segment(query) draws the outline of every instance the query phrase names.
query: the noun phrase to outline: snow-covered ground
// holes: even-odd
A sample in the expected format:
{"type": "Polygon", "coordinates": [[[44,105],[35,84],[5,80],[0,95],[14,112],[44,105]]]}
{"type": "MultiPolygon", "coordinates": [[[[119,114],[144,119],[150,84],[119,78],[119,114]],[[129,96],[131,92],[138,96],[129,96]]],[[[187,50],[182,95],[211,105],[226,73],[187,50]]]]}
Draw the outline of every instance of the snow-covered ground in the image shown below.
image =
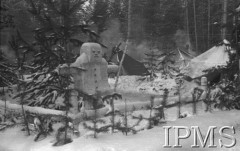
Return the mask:
{"type": "MultiPolygon", "coordinates": [[[[147,96],[147,99],[149,99],[149,96],[154,95],[158,96],[162,96],[164,92],[164,89],[168,89],[169,93],[168,96],[171,97],[175,96],[176,92],[177,92],[175,79],[169,78],[170,77],[166,78],[161,73],[157,73],[157,77],[152,81],[147,80],[149,79],[141,80],[144,77],[138,76],[120,76],[118,82],[117,88],[117,92],[121,93],[124,96],[130,99],[136,100],[136,97],[140,101],[145,101],[147,96]]],[[[182,95],[188,96],[191,95],[191,90],[192,92],[193,88],[200,86],[199,85],[193,81],[189,82],[184,80],[183,86],[182,86],[180,91],[182,95]]],[[[108,82],[109,82],[111,88],[113,89],[115,85],[116,78],[109,78],[108,82]]]]}
{"type": "MultiPolygon", "coordinates": [[[[155,94],[162,95],[164,89],[168,89],[168,90],[172,96],[175,91],[174,88],[176,85],[175,80],[170,78],[166,79],[160,74],[162,73],[158,73],[157,76],[159,76],[152,81],[146,80],[148,79],[142,80],[140,80],[144,77],[138,76],[120,76],[118,81],[117,90],[117,91],[122,92],[124,92],[131,93],[129,92],[136,93],[151,94],[155,94]]],[[[112,89],[114,87],[115,81],[117,79],[110,78],[109,81],[109,83],[112,89]]]]}
{"type": "MultiPolygon", "coordinates": [[[[149,130],[146,129],[148,122],[147,120],[142,120],[139,124],[136,129],[141,130],[136,134],[134,135],[130,133],[127,137],[120,132],[112,134],[108,133],[99,133],[97,140],[91,137],[92,132],[83,128],[82,124],[80,124],[79,129],[81,134],[79,138],[74,138],[72,143],[57,147],[52,146],[55,140],[54,138],[55,132],[43,140],[37,142],[33,142],[35,135],[25,136],[25,132],[20,130],[22,127],[11,128],[3,132],[0,132],[0,151],[42,151],[40,150],[49,151],[155,151],[164,150],[167,148],[163,148],[164,140],[164,130],[162,126],[166,125],[185,126],[198,126],[204,129],[211,125],[219,126],[228,125],[238,125],[240,118],[238,115],[240,111],[215,111],[212,114],[203,112],[202,104],[200,101],[197,105],[197,116],[192,115],[192,104],[183,105],[181,108],[181,113],[187,115],[187,117],[183,119],[177,119],[178,111],[177,107],[172,107],[164,110],[166,119],[161,124],[149,130]]],[[[138,76],[121,76],[118,83],[117,91],[122,94],[123,98],[127,103],[127,111],[132,115],[137,116],[141,114],[144,118],[149,118],[150,111],[146,110],[146,106],[150,104],[150,98],[153,94],[155,96],[154,105],[158,105],[161,103],[163,91],[166,87],[170,92],[167,104],[175,103],[178,99],[178,96],[175,96],[176,89],[175,88],[176,84],[174,79],[166,79],[159,75],[158,78],[151,82],[147,80],[140,81],[138,76]]],[[[182,101],[187,101],[191,100],[190,93],[193,87],[198,86],[194,83],[185,82],[181,91],[182,95],[182,101]]],[[[125,106],[124,101],[118,100],[115,103],[115,107],[121,111],[124,111],[125,106]]],[[[187,141],[183,141],[184,150],[190,150],[191,142],[187,141]]],[[[112,89],[115,83],[115,79],[109,79],[109,83],[112,89]]],[[[129,125],[133,124],[137,121],[129,117],[129,125]]],[[[109,117],[103,117],[101,118],[109,123],[109,117]]],[[[116,121],[121,120],[121,117],[116,117],[116,121]]],[[[170,140],[174,140],[173,135],[172,134],[170,140]]],[[[16,101],[9,100],[12,104],[16,101]]],[[[106,112],[105,108],[104,111],[103,116],[106,112]]],[[[172,151],[173,149],[167,149],[172,151]]]]}
{"type": "MultiPolygon", "coordinates": [[[[191,146],[193,142],[193,140],[190,135],[190,138],[185,140],[181,140],[182,149],[177,149],[171,148],[169,149],[163,148],[164,143],[165,139],[164,130],[162,126],[165,126],[161,125],[153,128],[154,129],[146,130],[142,131],[134,135],[130,134],[127,136],[122,135],[121,133],[107,134],[100,133],[97,139],[90,137],[83,137],[75,138],[72,143],[63,146],[55,147],[52,146],[54,139],[52,135],[43,140],[38,142],[34,142],[33,139],[34,136],[25,136],[25,133],[21,131],[19,127],[9,129],[2,133],[0,133],[0,150],[3,151],[61,151],[149,151],[172,150],[192,150],[191,146]]],[[[194,126],[199,126],[203,135],[205,135],[209,126],[217,126],[216,133],[221,126],[237,126],[240,120],[240,111],[233,110],[231,111],[216,111],[212,113],[200,113],[196,116],[191,116],[183,119],[179,119],[175,121],[168,121],[165,125],[172,126],[185,126],[189,127],[194,126]]],[[[212,149],[204,148],[207,150],[236,150],[236,151],[240,149],[240,144],[238,141],[240,137],[239,129],[237,129],[235,135],[234,135],[237,140],[237,143],[235,147],[228,149],[224,148],[220,149],[217,140],[216,143],[219,148],[212,149]]],[[[174,135],[170,133],[170,145],[174,145],[174,135]]],[[[220,138],[217,134],[215,139],[220,138]]],[[[194,150],[203,150],[202,148],[194,150]]]]}

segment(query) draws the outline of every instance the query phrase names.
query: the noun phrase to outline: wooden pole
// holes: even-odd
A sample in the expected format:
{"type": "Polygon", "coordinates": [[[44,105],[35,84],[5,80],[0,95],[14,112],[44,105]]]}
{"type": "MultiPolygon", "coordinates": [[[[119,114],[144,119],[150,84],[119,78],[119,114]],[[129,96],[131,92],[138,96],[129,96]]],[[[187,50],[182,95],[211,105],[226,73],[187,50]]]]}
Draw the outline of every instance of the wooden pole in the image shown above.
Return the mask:
{"type": "Polygon", "coordinates": [[[111,118],[112,124],[112,135],[114,133],[115,125],[115,112],[114,103],[114,99],[115,98],[111,97],[110,104],[112,108],[111,118]]]}
{"type": "Polygon", "coordinates": [[[126,137],[128,132],[127,129],[128,124],[127,117],[127,107],[126,98],[124,102],[125,103],[124,114],[124,118],[125,122],[124,123],[126,131],[125,132],[126,137]]]}
{"type": "Polygon", "coordinates": [[[97,109],[95,105],[94,106],[94,138],[98,137],[97,136],[97,131],[96,133],[97,125],[97,109]]]}
{"type": "Polygon", "coordinates": [[[152,120],[153,122],[152,117],[152,112],[154,104],[154,96],[151,96],[150,99],[150,109],[149,122],[149,128],[152,128],[152,120]]]}
{"type": "Polygon", "coordinates": [[[127,52],[129,42],[131,29],[131,0],[129,0],[128,3],[128,28],[127,37],[126,44],[125,46],[123,55],[121,59],[118,71],[117,76],[114,87],[114,92],[116,92],[116,90],[118,82],[119,77],[122,67],[123,62],[125,57],[125,55],[127,52]]]}
{"type": "Polygon", "coordinates": [[[193,101],[193,115],[197,114],[196,113],[196,88],[195,88],[192,95],[193,101]]]}
{"type": "MultiPolygon", "coordinates": [[[[207,88],[208,90],[207,86],[208,88],[207,83],[207,78],[206,77],[202,77],[201,80],[201,86],[204,91],[205,91],[206,95],[206,98],[203,99],[209,99],[207,97],[208,97],[207,94],[208,96],[208,92],[207,88]]],[[[203,101],[202,103],[204,103],[202,105],[204,110],[207,111],[208,109],[208,108],[207,104],[203,101]]],[[[209,100],[205,100],[207,101],[209,100]]]]}
{"type": "Polygon", "coordinates": [[[181,85],[179,85],[178,88],[178,98],[179,96],[178,101],[178,118],[180,118],[181,114],[181,94],[180,93],[181,85]]]}

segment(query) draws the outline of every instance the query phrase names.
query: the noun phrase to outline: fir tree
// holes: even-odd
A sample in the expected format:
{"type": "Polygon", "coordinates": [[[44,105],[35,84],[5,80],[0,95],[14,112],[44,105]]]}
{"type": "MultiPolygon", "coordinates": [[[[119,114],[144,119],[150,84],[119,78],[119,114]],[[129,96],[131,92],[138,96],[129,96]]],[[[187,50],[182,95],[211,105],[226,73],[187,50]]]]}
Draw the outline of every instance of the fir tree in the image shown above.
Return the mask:
{"type": "Polygon", "coordinates": [[[93,98],[94,102],[93,105],[94,111],[94,115],[92,119],[91,120],[92,125],[90,125],[85,122],[83,124],[84,128],[85,128],[94,132],[94,138],[97,138],[97,134],[103,132],[108,132],[110,127],[112,127],[112,125],[110,124],[102,126],[99,125],[104,124],[106,124],[106,120],[105,122],[104,120],[97,117],[97,113],[98,105],[97,101],[100,99],[100,95],[98,91],[98,95],[97,93],[96,97],[93,98]]]}
{"type": "Polygon", "coordinates": [[[181,118],[181,103],[182,105],[181,100],[181,90],[183,87],[184,79],[183,81],[183,77],[184,76],[180,75],[175,79],[177,85],[176,86],[177,93],[178,97],[178,114],[177,112],[178,118],[181,118]]]}
{"type": "Polygon", "coordinates": [[[162,67],[162,71],[163,75],[170,75],[171,77],[171,71],[177,71],[177,68],[172,65],[176,62],[171,58],[176,54],[172,51],[170,52],[168,52],[164,53],[164,57],[162,58],[161,63],[160,63],[162,67]]]}
{"type": "Polygon", "coordinates": [[[3,131],[7,130],[7,129],[16,127],[17,126],[21,126],[23,125],[22,121],[17,119],[16,117],[19,116],[17,117],[22,117],[22,115],[17,115],[13,113],[9,113],[11,114],[8,114],[5,116],[7,120],[5,122],[3,121],[4,117],[0,117],[0,120],[2,120],[0,123],[0,132],[3,131]]]}
{"type": "Polygon", "coordinates": [[[17,83],[18,79],[17,76],[14,71],[14,67],[11,64],[7,63],[7,60],[1,51],[0,52],[0,85],[1,87],[5,87],[13,85],[13,84],[17,83]]]}
{"type": "Polygon", "coordinates": [[[66,91],[65,89],[65,94],[64,96],[65,100],[64,99],[65,108],[65,113],[66,111],[65,117],[66,115],[65,120],[65,131],[64,140],[64,144],[65,144],[72,138],[66,138],[68,137],[67,134],[70,120],[69,122],[69,119],[68,114],[70,106],[71,107],[73,106],[70,104],[70,100],[68,99],[70,99],[71,91],[72,90],[68,89],[66,91]]]}
{"type": "Polygon", "coordinates": [[[150,118],[147,118],[149,125],[148,124],[148,129],[149,129],[153,128],[154,120],[156,118],[152,117],[152,113],[154,105],[154,96],[151,96],[150,99],[150,104],[147,108],[150,110],[149,117],[150,118]]]}
{"type": "Polygon", "coordinates": [[[6,5],[5,5],[1,3],[0,9],[1,15],[0,21],[1,23],[0,28],[1,30],[5,28],[10,28],[8,27],[12,28],[10,27],[15,27],[14,20],[13,18],[15,17],[13,15],[9,13],[9,10],[6,5]]]}
{"type": "Polygon", "coordinates": [[[159,118],[159,120],[164,119],[165,120],[164,108],[166,107],[169,93],[168,89],[165,88],[164,90],[163,99],[160,105],[158,106],[154,106],[154,109],[158,111],[156,115],[156,118],[159,118]]]}
{"type": "MultiPolygon", "coordinates": [[[[225,77],[220,80],[221,81],[216,81],[215,84],[219,84],[221,88],[221,91],[223,91],[224,95],[221,95],[220,98],[220,104],[216,104],[215,106],[220,108],[221,109],[224,107],[228,108],[226,109],[231,109],[235,108],[238,109],[239,107],[239,96],[238,98],[240,86],[239,77],[239,65],[238,67],[239,60],[238,62],[240,52],[239,49],[238,44],[234,43],[233,43],[231,48],[231,45],[229,43],[227,44],[223,42],[222,42],[218,44],[221,45],[226,45],[229,58],[229,60],[225,66],[219,66],[208,69],[203,71],[204,72],[207,74],[218,73],[220,73],[225,77]],[[229,99],[229,95],[231,95],[234,97],[231,99],[229,99]]],[[[213,84],[214,83],[210,83],[212,87],[213,84]]],[[[210,94],[210,89],[209,92],[210,94]]]]}
{"type": "Polygon", "coordinates": [[[106,31],[106,22],[108,18],[109,20],[109,4],[108,0],[107,1],[103,0],[105,1],[95,1],[95,3],[93,13],[91,19],[94,23],[95,24],[97,25],[98,33],[98,34],[102,33],[105,29],[106,31]]]}
{"type": "Polygon", "coordinates": [[[156,110],[160,110],[158,109],[163,107],[161,106],[154,106],[154,98],[155,98],[154,96],[150,96],[150,104],[146,106],[146,109],[149,110],[149,117],[144,117],[141,115],[137,116],[139,117],[133,116],[134,119],[138,119],[138,123],[139,122],[143,120],[146,120],[148,122],[145,128],[147,129],[151,129],[152,128],[156,125],[159,124],[159,120],[163,117],[160,117],[164,115],[163,114],[159,112],[156,115],[156,111],[155,113],[152,111],[156,110]]]}
{"type": "Polygon", "coordinates": [[[71,121],[69,116],[68,115],[70,107],[72,107],[71,103],[70,102],[70,97],[72,89],[66,88],[64,91],[64,101],[65,113],[64,122],[64,126],[60,127],[57,132],[56,137],[56,141],[53,145],[53,146],[57,146],[66,144],[72,142],[72,140],[70,136],[68,134],[68,130],[72,128],[70,124],[71,121]]]}
{"type": "MultiPolygon", "coordinates": [[[[30,135],[30,132],[27,119],[26,118],[26,114],[24,108],[24,106],[23,106],[25,102],[24,101],[24,95],[22,95],[20,99],[21,108],[22,110],[22,114],[24,121],[25,126],[27,134],[28,135],[30,135]]],[[[23,86],[23,89],[22,87],[24,93],[25,89],[23,86]]]]}
{"type": "MultiPolygon", "coordinates": [[[[3,122],[6,122],[7,118],[6,103],[6,101],[4,87],[8,86],[9,87],[8,90],[12,91],[11,85],[12,87],[12,85],[17,83],[19,88],[20,88],[20,84],[21,84],[15,71],[14,71],[16,68],[16,65],[12,64],[10,64],[8,60],[4,55],[2,51],[0,51],[0,86],[3,87],[4,98],[5,104],[4,117],[3,122]]],[[[23,106],[25,102],[25,97],[23,94],[20,98],[20,102],[21,106],[23,120],[24,130],[26,130],[28,136],[29,134],[30,136],[30,131],[28,126],[28,122],[26,118],[25,111],[23,106]]],[[[18,123],[14,120],[10,120],[12,121],[9,123],[5,123],[4,125],[0,130],[5,130],[5,129],[13,127],[23,123],[18,123]]],[[[17,67],[21,67],[22,64],[18,64],[18,61],[17,63],[17,67]]],[[[21,91],[25,91],[24,87],[21,87],[21,91]]],[[[2,27],[0,28],[6,28],[4,27],[6,26],[2,27]]],[[[9,44],[12,44],[13,46],[13,42],[9,44]]],[[[14,44],[17,46],[20,46],[18,45],[14,44]]],[[[18,49],[17,47],[16,49],[18,49]]]]}
{"type": "Polygon", "coordinates": [[[107,101],[109,103],[110,107],[111,107],[109,111],[105,116],[109,116],[110,115],[111,117],[111,121],[110,119],[111,123],[112,133],[114,133],[115,125],[115,114],[116,116],[115,112],[116,114],[115,110],[114,101],[116,99],[122,99],[122,96],[121,95],[117,93],[115,93],[108,95],[104,96],[102,100],[105,101],[107,101]]]}
{"type": "Polygon", "coordinates": [[[18,61],[14,62],[16,64],[12,67],[14,67],[16,71],[17,81],[16,80],[17,85],[17,89],[20,93],[24,94],[20,96],[20,102],[19,102],[21,105],[22,114],[24,122],[24,126],[25,126],[24,130],[26,130],[28,136],[29,134],[30,136],[30,129],[29,131],[28,121],[26,117],[26,112],[25,114],[24,106],[23,105],[27,103],[26,99],[26,93],[25,95],[26,89],[26,83],[23,79],[23,75],[25,59],[25,53],[20,54],[20,51],[24,50],[24,49],[26,45],[25,41],[22,38],[19,32],[18,30],[16,36],[12,36],[12,40],[10,41],[9,42],[10,47],[11,46],[15,53],[17,60],[18,61]]]}
{"type": "Polygon", "coordinates": [[[137,122],[135,124],[131,125],[129,124],[128,119],[129,114],[128,114],[127,110],[127,106],[126,99],[125,100],[125,107],[124,112],[123,114],[119,113],[120,117],[121,115],[123,119],[121,123],[121,121],[116,122],[115,126],[115,130],[116,129],[120,131],[127,136],[129,132],[133,132],[131,133],[136,134],[137,132],[138,131],[134,128],[139,125],[142,120],[142,119],[141,115],[139,118],[135,118],[137,119],[137,122]]]}
{"type": "MultiPolygon", "coordinates": [[[[0,86],[3,87],[11,86],[11,85],[16,83],[18,78],[14,71],[14,66],[8,62],[10,62],[10,61],[4,54],[4,53],[1,47],[0,50],[0,86]]],[[[14,16],[13,17],[10,13],[9,15],[8,9],[5,5],[1,5],[0,8],[1,16],[0,20],[1,24],[0,27],[1,31],[8,28],[13,29],[15,26],[13,18],[14,16]]],[[[4,45],[2,43],[0,45],[4,45]]],[[[2,40],[0,41],[2,42],[2,40]]]]}
{"type": "Polygon", "coordinates": [[[149,110],[149,117],[143,117],[141,114],[139,117],[133,116],[134,119],[143,120],[147,120],[148,122],[146,126],[148,126],[145,128],[149,129],[153,128],[154,125],[158,124],[158,123],[157,119],[155,115],[153,117],[152,114],[153,116],[154,104],[154,98],[155,98],[154,96],[150,96],[150,104],[146,106],[146,109],[149,110]]]}
{"type": "Polygon", "coordinates": [[[164,57],[164,54],[158,54],[160,53],[155,50],[153,48],[149,53],[145,53],[146,57],[144,61],[145,66],[146,66],[150,73],[150,80],[153,80],[156,76],[156,74],[155,73],[160,69],[159,64],[160,66],[161,60],[158,58],[164,57]]]}
{"type": "Polygon", "coordinates": [[[102,119],[98,119],[97,116],[97,111],[98,110],[94,109],[95,110],[94,117],[91,121],[93,125],[94,126],[88,125],[85,121],[83,124],[84,128],[94,132],[94,133],[93,137],[96,138],[97,138],[97,134],[103,132],[105,133],[109,131],[109,127],[111,127],[111,125],[99,126],[99,125],[103,124],[107,124],[105,123],[107,122],[102,119]]]}
{"type": "Polygon", "coordinates": [[[69,76],[63,75],[59,75],[55,69],[61,64],[67,63],[68,64],[72,63],[76,59],[77,55],[72,51],[73,46],[81,46],[82,43],[88,41],[96,41],[98,37],[96,33],[89,29],[89,25],[85,21],[86,19],[83,14],[86,13],[84,9],[82,9],[85,2],[85,0],[74,1],[74,0],[53,1],[49,0],[39,1],[28,0],[27,2],[29,10],[33,17],[34,17],[35,21],[39,23],[39,28],[34,29],[34,34],[35,40],[32,44],[26,43],[27,47],[25,49],[25,53],[33,53],[33,61],[31,64],[32,69],[32,73],[30,77],[31,80],[27,82],[26,87],[26,91],[24,93],[20,93],[15,97],[20,97],[21,95],[26,95],[28,100],[33,100],[40,97],[47,96],[43,98],[42,102],[54,102],[60,96],[64,96],[62,95],[66,92],[62,90],[68,87],[71,81],[69,76]]]}

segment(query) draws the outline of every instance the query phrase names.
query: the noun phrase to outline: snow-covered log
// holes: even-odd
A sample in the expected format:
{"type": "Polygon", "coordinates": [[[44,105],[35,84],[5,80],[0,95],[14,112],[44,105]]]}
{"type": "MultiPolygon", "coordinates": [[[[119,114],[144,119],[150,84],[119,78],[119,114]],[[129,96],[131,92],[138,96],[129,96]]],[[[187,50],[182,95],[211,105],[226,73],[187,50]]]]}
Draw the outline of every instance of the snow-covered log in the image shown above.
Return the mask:
{"type": "MultiPolygon", "coordinates": [[[[52,109],[47,109],[40,107],[33,107],[24,105],[24,110],[31,113],[43,115],[48,115],[65,117],[65,111],[61,111],[52,109]]],[[[75,114],[69,113],[68,116],[72,119],[83,120],[83,118],[88,117],[93,117],[94,115],[94,110],[84,110],[84,111],[77,113],[79,114],[75,114]]],[[[134,107],[138,110],[138,109],[142,109],[149,105],[149,101],[145,102],[129,102],[127,108],[129,111],[134,107]]],[[[22,105],[9,103],[9,101],[6,102],[7,111],[12,110],[12,111],[22,113],[21,108],[21,106],[22,105]]],[[[170,108],[176,106],[177,106],[178,102],[174,101],[178,98],[174,97],[170,97],[168,101],[170,102],[164,107],[166,108],[170,108]]],[[[109,110],[109,106],[106,106],[102,108],[97,110],[97,116],[99,117],[103,117],[109,110]]],[[[181,101],[182,105],[185,104],[193,103],[192,101],[192,97],[188,96],[185,97],[181,99],[183,100],[181,101]]],[[[120,112],[124,111],[125,107],[123,103],[119,103],[115,104],[115,107],[119,109],[120,112]]],[[[4,111],[5,103],[4,101],[0,100],[0,111],[4,111]]],[[[154,105],[160,105],[158,104],[162,101],[161,100],[157,100],[153,102],[157,104],[154,105]]]]}
{"type": "MultiPolygon", "coordinates": [[[[24,105],[24,110],[27,112],[35,114],[45,115],[58,116],[65,117],[66,112],[65,111],[61,111],[52,109],[47,109],[40,107],[33,107],[24,105]]],[[[82,119],[86,117],[90,117],[94,116],[94,110],[86,110],[76,114],[68,113],[68,116],[73,119],[84,120],[82,119]]],[[[7,111],[12,111],[22,113],[21,109],[21,105],[17,104],[8,103],[10,102],[8,101],[7,100],[6,105],[7,111]]],[[[98,116],[101,117],[105,115],[109,108],[105,107],[100,109],[96,112],[98,112],[98,116]]],[[[0,110],[4,111],[5,106],[5,102],[1,100],[0,101],[0,110]]]]}
{"type": "MultiPolygon", "coordinates": [[[[63,111],[54,110],[50,109],[47,109],[39,107],[32,107],[24,105],[24,110],[27,112],[38,114],[53,115],[65,116],[65,112],[63,111]]],[[[6,107],[8,111],[11,110],[15,111],[16,112],[21,112],[19,113],[23,112],[21,110],[21,105],[17,104],[15,104],[9,103],[7,100],[6,105],[6,107]]],[[[4,101],[0,100],[0,110],[3,110],[5,106],[4,101]]]]}

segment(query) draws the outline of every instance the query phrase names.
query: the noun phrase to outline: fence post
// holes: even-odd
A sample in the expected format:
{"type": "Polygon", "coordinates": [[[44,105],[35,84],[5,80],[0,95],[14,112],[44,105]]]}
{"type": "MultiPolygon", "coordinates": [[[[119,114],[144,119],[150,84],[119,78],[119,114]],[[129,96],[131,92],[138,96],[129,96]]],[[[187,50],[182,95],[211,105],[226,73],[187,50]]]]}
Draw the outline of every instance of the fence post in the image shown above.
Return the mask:
{"type": "Polygon", "coordinates": [[[197,114],[196,113],[196,89],[195,87],[192,94],[193,104],[193,115],[197,114]]]}
{"type": "MultiPolygon", "coordinates": [[[[208,84],[207,77],[202,77],[201,80],[201,87],[204,91],[206,95],[206,97],[207,97],[207,92],[208,94],[207,90],[208,86],[207,82],[208,84]]],[[[202,104],[203,109],[206,111],[207,111],[208,107],[206,103],[203,101],[202,104]]],[[[207,99],[207,98],[203,98],[203,99],[207,99]]]]}

